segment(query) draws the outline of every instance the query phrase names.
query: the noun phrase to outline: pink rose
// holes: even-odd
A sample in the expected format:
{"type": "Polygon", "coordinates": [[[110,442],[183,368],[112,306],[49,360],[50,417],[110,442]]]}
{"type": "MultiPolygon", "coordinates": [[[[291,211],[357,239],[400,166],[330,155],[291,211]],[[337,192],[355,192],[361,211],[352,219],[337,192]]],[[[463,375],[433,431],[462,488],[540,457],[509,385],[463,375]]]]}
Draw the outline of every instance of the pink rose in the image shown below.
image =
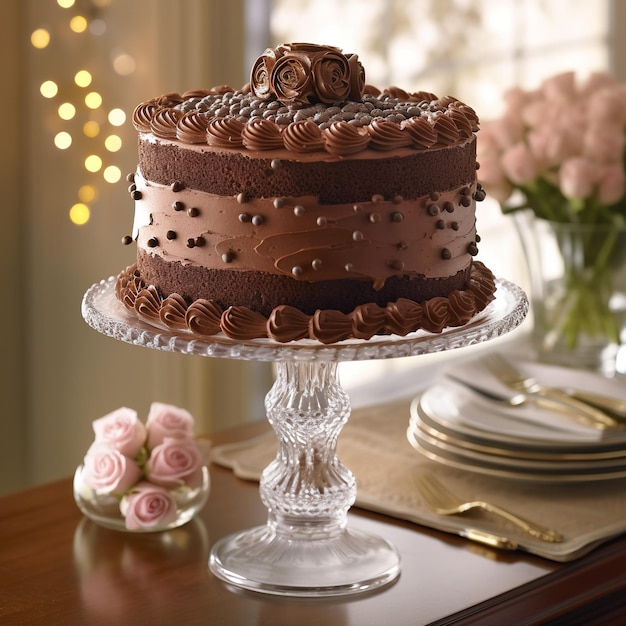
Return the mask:
{"type": "Polygon", "coordinates": [[[555,75],[544,80],[541,87],[541,91],[548,100],[559,102],[573,100],[577,92],[575,72],[570,71],[555,75]]]}
{"type": "Polygon", "coordinates": [[[150,481],[168,488],[174,488],[184,485],[192,487],[199,487],[202,483],[202,472],[203,460],[202,455],[197,444],[193,439],[166,437],[163,442],[153,449],[150,457],[145,466],[146,475],[150,481]]]}
{"type": "Polygon", "coordinates": [[[601,172],[599,177],[598,196],[601,203],[607,205],[612,205],[622,199],[626,191],[626,178],[623,166],[620,164],[605,167],[601,172]]]}
{"type": "Polygon", "coordinates": [[[144,482],[141,482],[128,494],[123,497],[120,503],[120,510],[125,519],[126,528],[130,530],[142,529],[148,529],[158,525],[166,525],[175,521],[177,516],[176,503],[166,488],[144,482]]]}
{"type": "Polygon", "coordinates": [[[583,151],[583,155],[589,159],[603,165],[621,161],[624,150],[625,142],[623,133],[608,125],[603,125],[597,124],[588,129],[584,136],[583,151]]]}
{"type": "Polygon", "coordinates": [[[522,121],[517,115],[506,115],[498,119],[489,121],[488,126],[489,132],[501,149],[506,149],[520,141],[522,139],[524,130],[522,121]]]}
{"type": "Polygon", "coordinates": [[[590,96],[603,88],[615,86],[616,82],[614,76],[607,72],[593,72],[580,84],[579,93],[582,96],[590,96]]]}
{"type": "Polygon", "coordinates": [[[126,456],[132,458],[136,457],[146,440],[146,429],[137,416],[136,411],[123,407],[94,421],[95,442],[108,444],[126,456]]]}
{"type": "Polygon", "coordinates": [[[526,144],[520,142],[506,151],[502,157],[502,167],[507,178],[514,184],[525,185],[535,180],[538,174],[538,165],[533,155],[526,144]]]}
{"type": "Polygon", "coordinates": [[[146,423],[146,427],[148,431],[148,441],[147,445],[150,450],[161,443],[167,437],[171,437],[186,438],[193,437],[194,421],[192,415],[184,409],[175,406],[157,402],[152,402],[146,423]]]}
{"type": "Polygon", "coordinates": [[[565,159],[579,154],[580,150],[581,142],[578,132],[573,130],[569,127],[565,128],[552,125],[544,125],[530,132],[528,136],[528,143],[531,151],[537,162],[544,167],[548,167],[560,164],[565,159]]]}
{"type": "Polygon", "coordinates": [[[95,442],[89,449],[84,459],[83,477],[84,483],[93,489],[98,495],[109,494],[122,494],[135,484],[141,476],[141,470],[132,460],[124,455],[118,450],[105,443],[95,442]]]}
{"type": "Polygon", "coordinates": [[[564,162],[559,171],[559,185],[562,192],[566,197],[574,199],[585,199],[591,196],[598,181],[598,171],[596,166],[588,160],[581,157],[573,157],[564,162]]]}
{"type": "Polygon", "coordinates": [[[610,88],[605,88],[598,91],[591,96],[588,105],[588,112],[591,118],[597,120],[601,120],[605,123],[615,126],[621,126],[624,122],[626,113],[624,110],[624,104],[623,97],[618,89],[610,88]]]}

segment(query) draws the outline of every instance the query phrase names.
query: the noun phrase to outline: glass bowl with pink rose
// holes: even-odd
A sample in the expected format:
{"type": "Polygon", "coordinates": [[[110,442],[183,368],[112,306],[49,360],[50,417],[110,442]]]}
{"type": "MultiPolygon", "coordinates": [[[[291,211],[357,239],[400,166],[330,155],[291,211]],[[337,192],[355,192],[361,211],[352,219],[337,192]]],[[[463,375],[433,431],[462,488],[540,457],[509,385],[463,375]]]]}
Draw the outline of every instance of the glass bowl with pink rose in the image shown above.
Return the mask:
{"type": "Polygon", "coordinates": [[[145,424],[140,421],[137,412],[124,406],[92,422],[95,438],[74,476],[73,488],[75,501],[83,514],[101,526],[128,532],[155,532],[175,528],[188,522],[202,509],[208,498],[210,487],[210,478],[204,452],[194,433],[194,419],[185,409],[153,401],[145,424]]]}

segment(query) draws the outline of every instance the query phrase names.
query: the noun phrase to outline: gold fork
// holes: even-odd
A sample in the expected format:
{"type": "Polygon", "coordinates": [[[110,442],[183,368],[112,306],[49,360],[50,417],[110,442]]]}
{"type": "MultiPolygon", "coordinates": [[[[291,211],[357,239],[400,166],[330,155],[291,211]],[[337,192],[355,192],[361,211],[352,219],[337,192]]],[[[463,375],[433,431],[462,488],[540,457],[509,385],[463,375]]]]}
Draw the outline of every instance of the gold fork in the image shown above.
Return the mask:
{"type": "Polygon", "coordinates": [[[543,527],[518,516],[496,505],[480,500],[474,500],[466,501],[453,493],[431,474],[423,473],[416,478],[416,484],[420,493],[427,504],[434,512],[440,515],[450,515],[461,514],[470,510],[478,508],[499,516],[514,524],[535,538],[552,543],[558,543],[563,541],[563,535],[551,529],[543,527]]]}
{"type": "Polygon", "coordinates": [[[512,390],[523,393],[531,397],[543,398],[558,402],[563,408],[568,410],[567,414],[581,422],[599,429],[607,429],[619,427],[619,423],[602,411],[568,394],[560,389],[541,385],[534,379],[517,370],[507,359],[498,353],[492,352],[484,355],[481,359],[491,374],[512,390]]]}

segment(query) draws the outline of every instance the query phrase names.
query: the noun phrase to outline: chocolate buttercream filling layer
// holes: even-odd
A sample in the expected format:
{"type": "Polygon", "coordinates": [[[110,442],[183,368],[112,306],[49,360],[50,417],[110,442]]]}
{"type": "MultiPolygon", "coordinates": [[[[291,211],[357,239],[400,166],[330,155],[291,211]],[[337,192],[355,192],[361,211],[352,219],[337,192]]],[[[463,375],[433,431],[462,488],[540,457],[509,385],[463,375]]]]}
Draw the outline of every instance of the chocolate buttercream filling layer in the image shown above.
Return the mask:
{"type": "Polygon", "coordinates": [[[352,338],[367,339],[379,334],[394,334],[402,336],[420,329],[437,333],[448,327],[464,325],[477,313],[481,311],[493,300],[496,288],[493,273],[481,263],[473,261],[466,287],[452,291],[446,296],[435,295],[420,302],[402,297],[384,305],[373,302],[361,304],[348,313],[333,309],[320,309],[308,314],[291,305],[276,305],[267,316],[244,306],[229,306],[225,308],[214,300],[200,299],[190,302],[176,292],[164,298],[154,286],[146,283],[133,265],[121,272],[116,281],[116,296],[128,310],[147,322],[176,331],[185,331],[201,337],[209,337],[221,333],[235,340],[245,340],[257,338],[270,338],[281,343],[303,339],[312,339],[327,344],[352,338]]]}

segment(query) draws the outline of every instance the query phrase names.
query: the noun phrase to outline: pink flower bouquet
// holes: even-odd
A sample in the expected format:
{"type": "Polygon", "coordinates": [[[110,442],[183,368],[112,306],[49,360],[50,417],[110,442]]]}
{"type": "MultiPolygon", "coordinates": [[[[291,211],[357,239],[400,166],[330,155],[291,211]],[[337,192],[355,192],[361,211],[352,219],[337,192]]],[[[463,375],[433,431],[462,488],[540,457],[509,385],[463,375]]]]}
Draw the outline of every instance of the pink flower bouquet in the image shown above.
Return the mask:
{"type": "Polygon", "coordinates": [[[80,509],[98,522],[106,515],[122,515],[126,530],[155,530],[174,527],[189,520],[205,502],[208,494],[208,471],[193,433],[194,427],[193,417],[185,410],[174,406],[156,402],[151,405],[146,425],[142,424],[134,410],[122,407],[93,422],[95,440],[88,450],[80,470],[80,485],[75,478],[75,496],[80,509]],[[117,511],[111,511],[113,502],[117,511]]]}
{"type": "MultiPolygon", "coordinates": [[[[580,83],[572,71],[547,79],[535,90],[512,89],[505,94],[505,110],[501,118],[483,123],[478,144],[479,180],[488,194],[500,202],[505,213],[523,212],[516,214],[516,223],[526,225],[529,216],[540,223],[541,232],[552,232],[565,266],[559,294],[539,314],[553,345],[563,345],[574,351],[583,338],[604,337],[608,343],[619,344],[620,324],[610,302],[615,293],[614,274],[625,263],[623,245],[626,228],[626,85],[619,84],[608,74],[596,72],[580,83]]],[[[529,246],[523,241],[534,282],[532,251],[537,247],[532,238],[529,246]]],[[[545,300],[548,293],[557,291],[545,283],[538,295],[545,300]]],[[[552,268],[559,262],[553,259],[552,268]]]]}

